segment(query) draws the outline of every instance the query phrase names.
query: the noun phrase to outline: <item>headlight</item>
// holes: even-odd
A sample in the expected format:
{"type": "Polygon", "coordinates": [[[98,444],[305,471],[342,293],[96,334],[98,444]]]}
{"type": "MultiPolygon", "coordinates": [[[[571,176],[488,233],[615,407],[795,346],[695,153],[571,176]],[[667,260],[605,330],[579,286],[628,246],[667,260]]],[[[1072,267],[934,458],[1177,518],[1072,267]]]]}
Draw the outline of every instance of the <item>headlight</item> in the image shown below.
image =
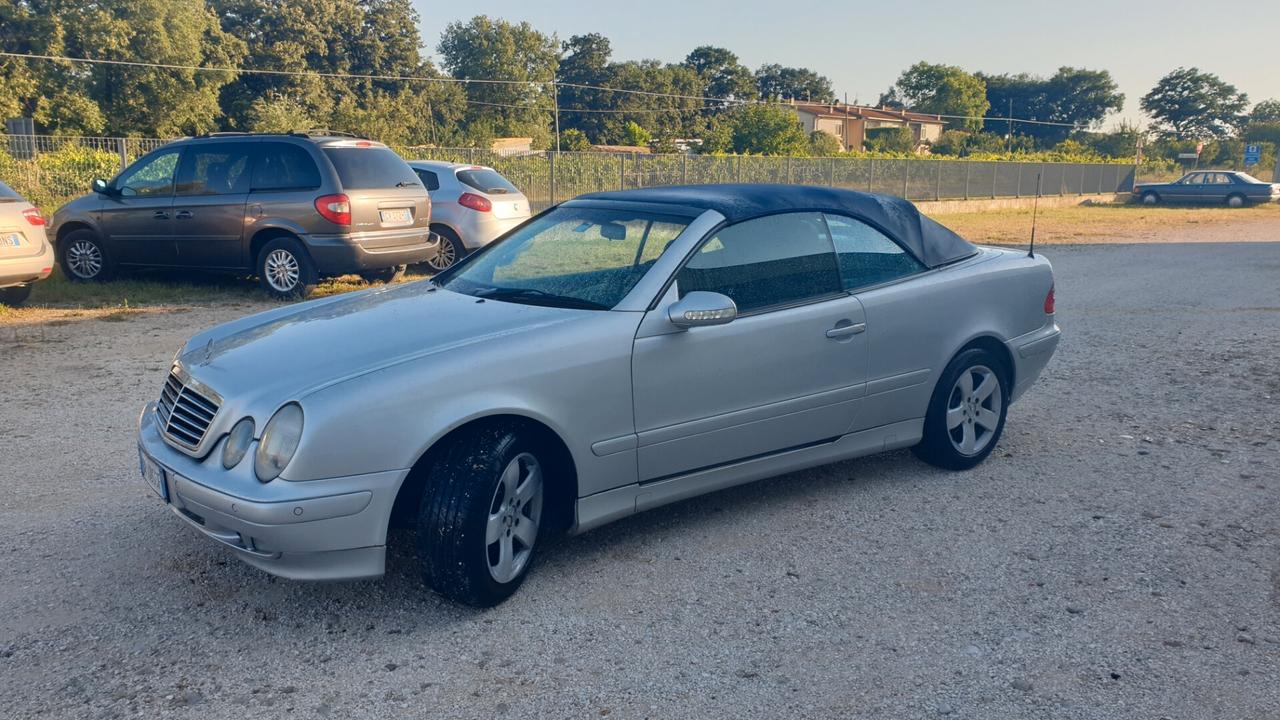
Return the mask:
{"type": "Polygon", "coordinates": [[[264,429],[256,452],[254,468],[257,478],[264,483],[271,481],[280,475],[292,458],[298,446],[303,428],[303,412],[299,405],[291,403],[280,408],[267,423],[264,429]]]}
{"type": "Polygon", "coordinates": [[[230,470],[240,463],[252,443],[254,436],[255,425],[253,419],[246,416],[235,424],[229,434],[223,448],[222,457],[223,468],[230,470]]]}

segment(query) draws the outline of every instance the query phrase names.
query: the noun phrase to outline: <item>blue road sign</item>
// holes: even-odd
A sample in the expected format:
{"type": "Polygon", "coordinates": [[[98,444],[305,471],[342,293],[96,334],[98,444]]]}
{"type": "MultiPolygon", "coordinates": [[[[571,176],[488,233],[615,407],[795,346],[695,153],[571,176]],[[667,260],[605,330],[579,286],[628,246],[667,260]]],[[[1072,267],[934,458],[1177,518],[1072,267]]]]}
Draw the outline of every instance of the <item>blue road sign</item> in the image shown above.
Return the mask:
{"type": "Polygon", "coordinates": [[[1261,146],[1257,144],[1250,144],[1245,146],[1244,159],[1245,166],[1250,166],[1259,164],[1261,159],[1261,146]]]}

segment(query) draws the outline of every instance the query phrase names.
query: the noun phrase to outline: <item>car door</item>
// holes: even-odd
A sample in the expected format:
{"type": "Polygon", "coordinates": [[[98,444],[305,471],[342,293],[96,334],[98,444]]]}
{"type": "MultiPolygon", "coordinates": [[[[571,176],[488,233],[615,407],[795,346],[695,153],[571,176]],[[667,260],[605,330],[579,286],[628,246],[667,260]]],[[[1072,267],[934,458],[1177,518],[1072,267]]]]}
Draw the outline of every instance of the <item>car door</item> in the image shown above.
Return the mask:
{"type": "Polygon", "coordinates": [[[1205,173],[1197,172],[1188,175],[1170,188],[1171,192],[1169,199],[1174,202],[1183,203],[1196,203],[1202,201],[1205,173]]]}
{"type": "Polygon", "coordinates": [[[859,218],[827,213],[826,218],[836,250],[843,284],[862,304],[868,329],[865,335],[868,359],[865,377],[866,389],[851,431],[863,430],[923,416],[932,390],[929,381],[936,370],[938,342],[936,338],[939,306],[948,302],[951,296],[943,284],[926,282],[926,267],[885,232],[859,218]]]}
{"type": "Polygon", "coordinates": [[[852,422],[857,398],[862,394],[866,366],[865,321],[860,301],[844,292],[832,243],[820,212],[782,214],[750,220],[721,229],[703,241],[687,261],[660,302],[642,321],[633,350],[634,411],[638,437],[638,469],[641,482],[658,480],[751,458],[832,440],[846,433],[852,422]],[[740,316],[728,324],[679,329],[666,316],[670,305],[693,290],[719,292],[736,301],[740,316]]]}
{"type": "Polygon", "coordinates": [[[175,263],[172,215],[174,180],[182,150],[177,148],[159,150],[138,160],[113,181],[110,193],[105,195],[100,210],[99,220],[107,250],[116,262],[125,264],[167,266],[175,263]]]}
{"type": "Polygon", "coordinates": [[[210,142],[189,146],[179,167],[172,213],[176,262],[181,266],[230,269],[245,267],[247,257],[243,250],[246,201],[249,193],[253,162],[251,150],[254,144],[242,142],[210,142]]]}

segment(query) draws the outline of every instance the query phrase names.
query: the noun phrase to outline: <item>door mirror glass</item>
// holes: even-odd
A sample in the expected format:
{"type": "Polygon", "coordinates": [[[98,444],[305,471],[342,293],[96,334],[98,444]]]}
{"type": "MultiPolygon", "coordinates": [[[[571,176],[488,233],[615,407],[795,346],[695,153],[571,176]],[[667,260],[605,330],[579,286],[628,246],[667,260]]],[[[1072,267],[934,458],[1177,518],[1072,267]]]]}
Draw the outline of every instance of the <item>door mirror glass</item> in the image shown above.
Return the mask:
{"type": "Polygon", "coordinates": [[[109,187],[107,181],[101,178],[95,178],[91,184],[91,190],[96,193],[101,194],[109,194],[109,187]]]}
{"type": "Polygon", "coordinates": [[[701,326],[722,325],[733,321],[737,316],[737,306],[731,298],[720,293],[704,291],[694,291],[688,293],[678,301],[670,306],[668,313],[670,321],[675,325],[682,328],[688,328],[701,326]]]}

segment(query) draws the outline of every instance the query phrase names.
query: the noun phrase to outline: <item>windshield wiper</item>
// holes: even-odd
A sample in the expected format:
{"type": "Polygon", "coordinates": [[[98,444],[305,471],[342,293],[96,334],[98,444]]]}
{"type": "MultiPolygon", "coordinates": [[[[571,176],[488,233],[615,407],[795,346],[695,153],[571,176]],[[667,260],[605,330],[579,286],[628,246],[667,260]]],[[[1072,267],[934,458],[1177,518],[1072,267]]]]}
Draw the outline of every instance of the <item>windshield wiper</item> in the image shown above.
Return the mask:
{"type": "Polygon", "coordinates": [[[522,301],[532,304],[536,304],[579,309],[608,310],[609,306],[589,300],[570,296],[560,295],[533,288],[509,288],[501,287],[482,290],[474,294],[478,297],[488,299],[522,301]]]}

